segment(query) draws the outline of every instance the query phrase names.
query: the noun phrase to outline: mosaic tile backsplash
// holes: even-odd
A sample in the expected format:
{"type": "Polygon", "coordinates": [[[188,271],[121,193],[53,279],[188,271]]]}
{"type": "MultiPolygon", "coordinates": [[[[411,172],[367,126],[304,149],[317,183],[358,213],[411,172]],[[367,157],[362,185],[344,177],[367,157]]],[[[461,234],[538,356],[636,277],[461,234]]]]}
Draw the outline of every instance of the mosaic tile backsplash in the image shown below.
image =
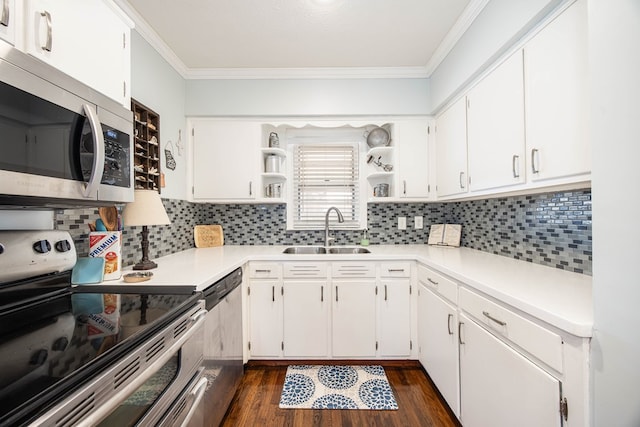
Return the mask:
{"type": "MultiPolygon", "coordinates": [[[[385,203],[368,205],[368,225],[371,244],[395,244],[426,243],[428,236],[429,225],[435,223],[462,223],[461,246],[467,247],[566,270],[592,275],[591,190],[576,191],[447,203],[385,203]],[[398,230],[397,223],[399,215],[407,218],[407,230],[398,230]],[[414,229],[414,216],[423,216],[424,229],[414,229]]],[[[196,204],[181,200],[162,199],[172,225],[150,227],[150,259],[194,247],[193,227],[198,224],[223,224],[225,244],[267,245],[294,244],[323,245],[324,231],[286,231],[286,205],[196,204]]],[[[86,224],[98,218],[97,209],[62,210],[56,213],[56,228],[70,231],[80,256],[88,253],[88,228],[86,224]]],[[[125,227],[123,234],[123,265],[130,265],[139,261],[141,254],[139,242],[141,227],[125,227]]],[[[335,231],[335,244],[357,244],[362,236],[362,231],[335,231]]]]}

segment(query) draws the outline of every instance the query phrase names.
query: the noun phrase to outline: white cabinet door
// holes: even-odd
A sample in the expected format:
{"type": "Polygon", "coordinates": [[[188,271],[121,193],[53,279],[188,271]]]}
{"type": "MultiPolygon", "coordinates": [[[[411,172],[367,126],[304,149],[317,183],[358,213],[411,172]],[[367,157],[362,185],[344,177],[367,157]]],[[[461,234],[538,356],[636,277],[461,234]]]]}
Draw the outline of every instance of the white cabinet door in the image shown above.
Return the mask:
{"type": "Polygon", "coordinates": [[[375,287],[375,281],[349,282],[333,281],[332,308],[332,353],[334,357],[376,357],[376,315],[375,308],[376,302],[375,287]]]}
{"type": "Polygon", "coordinates": [[[510,57],[475,86],[467,95],[467,130],[469,185],[471,191],[489,190],[524,183],[525,181],[525,143],[523,66],[522,51],[518,51],[510,57]]]}
{"type": "Polygon", "coordinates": [[[26,4],[25,25],[26,23],[25,42],[27,52],[124,105],[130,107],[129,83],[130,79],[130,27],[104,0],[69,0],[64,2],[53,0],[27,0],[26,4]]]}
{"type": "Polygon", "coordinates": [[[17,12],[15,0],[0,0],[0,38],[11,44],[15,44],[16,19],[19,16],[17,12]]]}
{"type": "Polygon", "coordinates": [[[410,280],[382,280],[378,292],[378,330],[379,356],[384,357],[408,357],[411,353],[411,289],[410,280]]]}
{"type": "Polygon", "coordinates": [[[581,0],[575,3],[542,30],[524,47],[525,65],[526,133],[528,159],[533,181],[574,176],[591,173],[591,159],[588,116],[589,102],[587,40],[587,1],[581,0]]]}
{"type": "Polygon", "coordinates": [[[255,199],[260,190],[256,187],[259,168],[261,127],[260,123],[240,121],[223,121],[202,119],[192,121],[193,153],[193,195],[194,199],[243,200],[255,199]]]}
{"type": "Polygon", "coordinates": [[[460,375],[461,379],[461,422],[466,427],[507,426],[534,427],[561,427],[561,417],[559,409],[561,383],[461,313],[460,375]]]}
{"type": "Polygon", "coordinates": [[[437,118],[436,130],[437,192],[439,198],[468,192],[467,161],[466,116],[466,97],[463,97],[450,107],[437,118]]]}
{"type": "Polygon", "coordinates": [[[317,357],[324,358],[328,356],[329,313],[328,288],[326,281],[284,281],[284,357],[317,357]]]}
{"type": "Polygon", "coordinates": [[[249,289],[249,331],[250,351],[251,357],[279,357],[282,353],[283,331],[283,304],[281,292],[282,286],[278,281],[251,281],[249,289]]]}
{"type": "Polygon", "coordinates": [[[423,285],[419,283],[418,306],[418,321],[419,355],[420,361],[455,415],[460,417],[459,396],[458,345],[457,323],[457,309],[423,285]]]}
{"type": "Polygon", "coordinates": [[[398,158],[398,196],[401,198],[427,198],[430,194],[429,167],[428,120],[426,119],[414,120],[400,121],[395,124],[396,136],[396,147],[398,158]]]}

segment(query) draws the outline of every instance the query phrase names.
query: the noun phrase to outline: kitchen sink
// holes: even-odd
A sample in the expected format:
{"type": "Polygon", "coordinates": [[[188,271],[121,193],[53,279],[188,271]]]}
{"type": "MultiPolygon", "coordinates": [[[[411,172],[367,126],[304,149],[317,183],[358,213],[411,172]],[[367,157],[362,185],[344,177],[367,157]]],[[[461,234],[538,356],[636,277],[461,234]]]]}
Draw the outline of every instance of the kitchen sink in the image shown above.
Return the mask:
{"type": "Polygon", "coordinates": [[[360,247],[332,247],[328,248],[328,253],[333,254],[366,254],[371,252],[368,249],[360,247]]]}
{"type": "Polygon", "coordinates": [[[283,253],[286,254],[325,254],[327,250],[323,247],[311,246],[291,246],[284,249],[283,253]]]}
{"type": "Polygon", "coordinates": [[[283,250],[283,254],[327,254],[325,253],[334,254],[362,254],[371,253],[368,249],[360,247],[343,247],[337,246],[328,248],[316,246],[291,246],[283,250]]]}

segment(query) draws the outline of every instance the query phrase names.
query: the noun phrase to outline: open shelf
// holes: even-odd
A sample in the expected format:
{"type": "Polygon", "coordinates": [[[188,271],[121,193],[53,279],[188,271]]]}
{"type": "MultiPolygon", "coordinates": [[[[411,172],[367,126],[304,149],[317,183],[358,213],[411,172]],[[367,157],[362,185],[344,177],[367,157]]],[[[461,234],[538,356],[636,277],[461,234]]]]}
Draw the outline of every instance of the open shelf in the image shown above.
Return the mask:
{"type": "Polygon", "coordinates": [[[133,99],[131,101],[131,109],[134,115],[134,153],[133,157],[134,163],[134,188],[139,189],[152,189],[160,192],[160,136],[159,132],[160,124],[159,114],[133,99]]]}

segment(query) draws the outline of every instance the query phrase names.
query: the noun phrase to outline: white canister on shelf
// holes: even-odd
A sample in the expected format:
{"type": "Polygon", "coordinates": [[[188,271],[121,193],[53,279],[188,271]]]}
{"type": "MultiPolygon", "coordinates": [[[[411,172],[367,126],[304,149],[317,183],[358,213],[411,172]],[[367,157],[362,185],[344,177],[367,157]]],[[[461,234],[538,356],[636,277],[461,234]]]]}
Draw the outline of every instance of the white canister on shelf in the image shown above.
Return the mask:
{"type": "Polygon", "coordinates": [[[276,155],[268,155],[265,159],[265,172],[268,173],[278,173],[280,170],[280,161],[278,156],[276,155]]]}

